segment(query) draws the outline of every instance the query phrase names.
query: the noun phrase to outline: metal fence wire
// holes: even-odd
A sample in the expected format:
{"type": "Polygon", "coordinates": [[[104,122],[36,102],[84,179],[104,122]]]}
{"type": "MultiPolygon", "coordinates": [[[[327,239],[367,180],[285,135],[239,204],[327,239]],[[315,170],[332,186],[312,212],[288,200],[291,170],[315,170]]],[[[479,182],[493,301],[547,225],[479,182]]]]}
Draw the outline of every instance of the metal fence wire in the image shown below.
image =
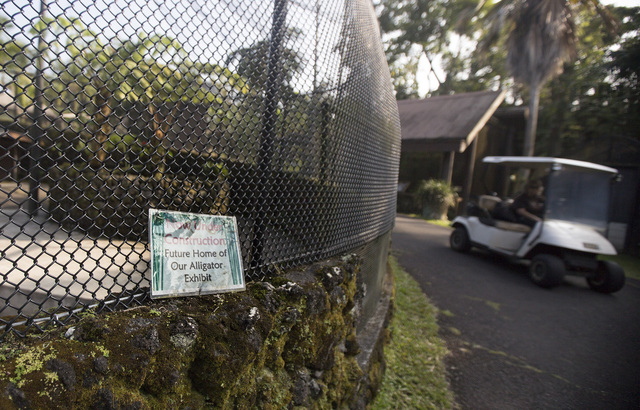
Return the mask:
{"type": "MultiPolygon", "coordinates": [[[[0,326],[0,338],[63,323],[87,306],[102,310],[143,303],[149,298],[149,254],[147,221],[149,208],[237,217],[246,279],[258,280],[277,268],[291,268],[362,248],[367,255],[386,252],[395,213],[400,137],[397,109],[373,8],[369,0],[159,0],[153,1],[131,0],[5,0],[0,7],[0,326]]],[[[374,289],[385,263],[372,262],[368,281],[374,289]]]]}

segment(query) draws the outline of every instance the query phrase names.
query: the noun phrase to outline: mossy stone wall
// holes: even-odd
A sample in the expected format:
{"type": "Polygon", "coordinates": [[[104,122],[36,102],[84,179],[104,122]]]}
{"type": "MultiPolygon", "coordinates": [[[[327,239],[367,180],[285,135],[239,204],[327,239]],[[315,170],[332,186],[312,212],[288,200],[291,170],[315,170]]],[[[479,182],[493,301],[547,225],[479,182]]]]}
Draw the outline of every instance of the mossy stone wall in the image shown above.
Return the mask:
{"type": "MultiPolygon", "coordinates": [[[[245,292],[154,301],[147,305],[109,313],[84,313],[76,323],[51,330],[43,336],[16,340],[5,340],[0,348],[0,408],[78,408],[125,409],[180,408],[363,408],[382,375],[379,371],[364,373],[356,358],[361,351],[355,331],[364,291],[359,272],[361,261],[357,256],[348,256],[284,273],[268,281],[249,283],[245,292]]],[[[366,368],[380,369],[380,363],[366,368]]]]}

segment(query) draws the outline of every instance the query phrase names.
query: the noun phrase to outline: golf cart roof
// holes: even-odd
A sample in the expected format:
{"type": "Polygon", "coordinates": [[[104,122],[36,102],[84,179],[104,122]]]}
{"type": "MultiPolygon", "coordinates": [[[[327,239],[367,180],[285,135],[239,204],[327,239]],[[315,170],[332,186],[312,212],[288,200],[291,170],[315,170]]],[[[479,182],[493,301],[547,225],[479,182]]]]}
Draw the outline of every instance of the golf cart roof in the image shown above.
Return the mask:
{"type": "Polygon", "coordinates": [[[482,159],[483,163],[500,164],[510,166],[516,166],[530,168],[539,168],[557,165],[572,168],[579,168],[586,171],[591,171],[604,172],[613,174],[617,174],[619,170],[605,166],[584,161],[550,157],[538,157],[516,156],[489,156],[482,159]]]}

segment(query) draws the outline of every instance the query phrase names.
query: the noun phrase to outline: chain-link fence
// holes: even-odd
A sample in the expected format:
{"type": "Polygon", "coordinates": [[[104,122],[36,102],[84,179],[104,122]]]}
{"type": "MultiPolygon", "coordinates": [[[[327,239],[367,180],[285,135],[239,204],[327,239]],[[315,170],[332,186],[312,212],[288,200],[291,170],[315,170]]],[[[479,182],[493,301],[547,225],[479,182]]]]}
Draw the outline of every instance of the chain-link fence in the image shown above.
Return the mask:
{"type": "Polygon", "coordinates": [[[384,258],[395,213],[396,184],[400,143],[397,111],[373,9],[368,0],[153,0],[55,0],[9,0],[2,2],[0,41],[0,323],[5,327],[0,336],[61,323],[89,306],[102,310],[144,302],[148,297],[148,208],[237,216],[246,279],[256,281],[278,269],[306,264],[359,248],[372,260],[365,272],[371,301],[377,297],[375,287],[384,268],[384,258]]]}

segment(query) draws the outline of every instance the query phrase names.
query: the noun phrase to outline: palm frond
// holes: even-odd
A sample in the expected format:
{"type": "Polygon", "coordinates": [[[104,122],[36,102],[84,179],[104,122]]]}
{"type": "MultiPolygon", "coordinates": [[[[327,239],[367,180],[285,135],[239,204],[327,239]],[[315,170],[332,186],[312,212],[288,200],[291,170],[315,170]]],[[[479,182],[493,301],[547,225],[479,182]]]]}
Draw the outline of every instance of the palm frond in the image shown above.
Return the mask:
{"type": "Polygon", "coordinates": [[[514,27],[509,36],[507,64],[510,71],[517,81],[528,83],[532,82],[541,83],[550,78],[561,73],[564,63],[572,60],[576,55],[576,35],[571,6],[566,0],[543,0],[526,2],[517,17],[514,27]]]}

